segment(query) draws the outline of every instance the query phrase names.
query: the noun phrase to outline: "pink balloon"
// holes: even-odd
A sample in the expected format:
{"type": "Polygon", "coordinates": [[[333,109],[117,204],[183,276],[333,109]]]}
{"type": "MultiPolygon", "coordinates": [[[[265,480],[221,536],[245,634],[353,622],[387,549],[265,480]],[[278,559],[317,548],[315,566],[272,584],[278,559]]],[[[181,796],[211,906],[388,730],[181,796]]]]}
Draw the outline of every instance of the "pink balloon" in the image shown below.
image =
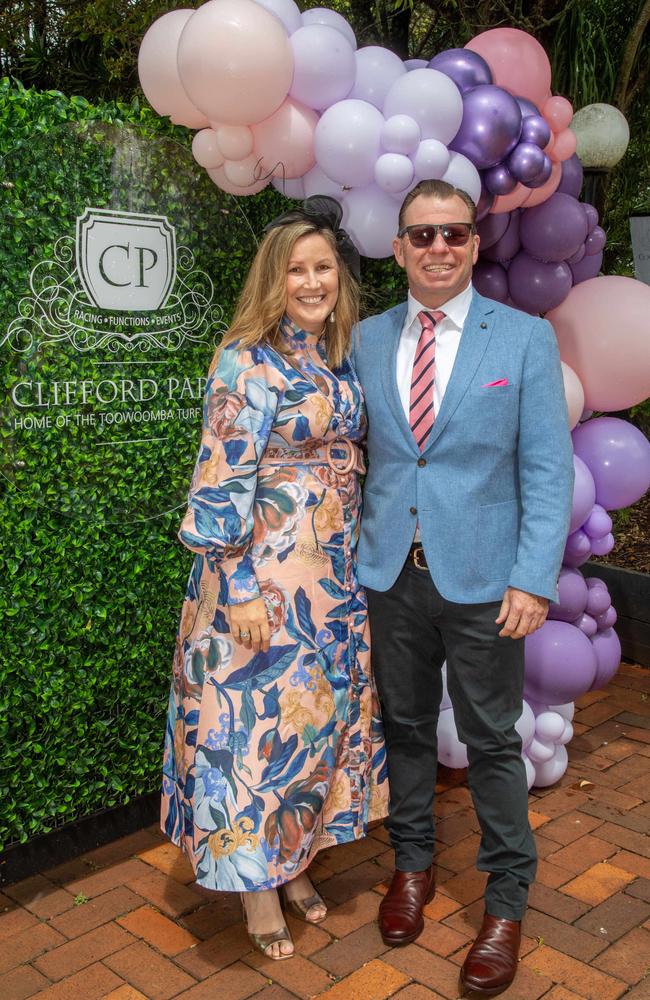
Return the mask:
{"type": "Polygon", "coordinates": [[[256,181],[252,181],[248,186],[241,186],[230,181],[226,175],[224,165],[216,168],[207,170],[208,175],[218,187],[227,193],[240,196],[256,194],[269,184],[270,176],[263,177],[256,181]]]}
{"type": "Polygon", "coordinates": [[[210,128],[206,128],[196,133],[192,142],[192,153],[197,163],[204,168],[216,168],[222,166],[225,158],[220,149],[217,143],[216,134],[214,130],[210,128]]]}
{"type": "Polygon", "coordinates": [[[554,133],[560,133],[569,126],[573,116],[573,107],[570,101],[560,96],[556,96],[548,99],[541,108],[542,114],[554,133]]]}
{"type": "Polygon", "coordinates": [[[529,194],[524,203],[525,208],[534,207],[545,202],[554,194],[560,184],[562,173],[561,167],[559,163],[553,163],[551,174],[548,181],[539,188],[532,190],[529,194]]]}
{"type": "Polygon", "coordinates": [[[551,67],[546,53],[540,43],[528,33],[515,28],[495,28],[482,33],[470,40],[465,47],[479,54],[486,60],[493,74],[494,84],[507,90],[514,95],[527,98],[540,107],[543,103],[551,83],[551,67]]]}
{"type": "Polygon", "coordinates": [[[318,119],[318,113],[288,97],[273,115],[252,127],[255,145],[255,151],[261,159],[263,172],[290,178],[301,177],[315,165],[314,142],[314,132],[318,119]]]}
{"type": "Polygon", "coordinates": [[[209,124],[207,118],[193,105],[183,87],[177,70],[177,52],[180,35],[195,11],[191,9],[179,9],[163,15],[152,24],[143,38],[138,55],[138,72],[141,85],[146,97],[158,114],[169,115],[174,123],[193,128],[203,128],[209,124]]]}
{"type": "Polygon", "coordinates": [[[584,391],[581,383],[578,377],[571,367],[563,362],[561,362],[564,390],[568,408],[569,422],[569,428],[572,429],[577,425],[584,409],[584,391]]]}
{"type": "Polygon", "coordinates": [[[575,285],[561,304],[546,315],[556,331],[562,359],[578,374],[584,390],[586,408],[608,412],[624,410],[645,400],[650,393],[650,339],[648,325],[650,310],[650,286],[630,278],[613,275],[593,278],[575,285]]]}
{"type": "Polygon", "coordinates": [[[222,125],[215,125],[215,132],[216,142],[225,159],[236,161],[241,160],[251,155],[253,151],[254,140],[252,130],[246,126],[222,125]]]}
{"type": "Polygon", "coordinates": [[[496,197],[490,210],[490,214],[499,214],[512,211],[525,203],[530,190],[519,183],[517,186],[510,194],[496,197]]]}
{"type": "Polygon", "coordinates": [[[572,130],[568,128],[556,135],[550,155],[550,157],[555,163],[562,162],[571,158],[576,151],[577,145],[577,139],[576,135],[572,130]]]}
{"type": "Polygon", "coordinates": [[[209,0],[192,14],[182,32],[178,46],[178,70],[181,81],[190,99],[210,120],[231,125],[253,124],[265,119],[279,107],[287,95],[293,76],[293,58],[289,39],[280,20],[252,0],[209,0]]]}

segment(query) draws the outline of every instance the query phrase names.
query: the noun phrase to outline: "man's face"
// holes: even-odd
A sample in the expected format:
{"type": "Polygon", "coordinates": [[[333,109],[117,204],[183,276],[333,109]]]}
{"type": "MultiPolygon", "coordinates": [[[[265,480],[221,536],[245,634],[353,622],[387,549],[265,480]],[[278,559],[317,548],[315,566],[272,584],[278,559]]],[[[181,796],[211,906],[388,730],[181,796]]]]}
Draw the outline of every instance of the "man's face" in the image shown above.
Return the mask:
{"type": "MultiPolygon", "coordinates": [[[[466,288],[471,280],[472,271],[478,257],[479,237],[473,233],[463,247],[448,247],[439,231],[432,245],[427,248],[418,249],[411,245],[408,234],[394,239],[393,248],[396,262],[406,270],[411,293],[420,303],[431,308],[438,308],[466,288]]],[[[420,195],[407,207],[404,226],[466,222],[471,222],[469,208],[458,195],[447,199],[441,199],[432,196],[420,195]]]]}

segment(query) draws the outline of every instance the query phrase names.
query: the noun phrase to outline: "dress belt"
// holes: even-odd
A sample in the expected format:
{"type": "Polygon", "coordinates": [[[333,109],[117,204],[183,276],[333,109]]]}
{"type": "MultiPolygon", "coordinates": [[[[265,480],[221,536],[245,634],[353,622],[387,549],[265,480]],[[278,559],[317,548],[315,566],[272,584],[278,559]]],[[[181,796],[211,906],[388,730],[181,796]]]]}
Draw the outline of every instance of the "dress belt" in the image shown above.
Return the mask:
{"type": "Polygon", "coordinates": [[[354,442],[347,438],[337,438],[319,446],[309,446],[299,449],[272,447],[267,448],[260,459],[260,466],[307,465],[325,465],[339,475],[346,475],[353,472],[363,474],[365,470],[365,465],[361,448],[354,442]]]}

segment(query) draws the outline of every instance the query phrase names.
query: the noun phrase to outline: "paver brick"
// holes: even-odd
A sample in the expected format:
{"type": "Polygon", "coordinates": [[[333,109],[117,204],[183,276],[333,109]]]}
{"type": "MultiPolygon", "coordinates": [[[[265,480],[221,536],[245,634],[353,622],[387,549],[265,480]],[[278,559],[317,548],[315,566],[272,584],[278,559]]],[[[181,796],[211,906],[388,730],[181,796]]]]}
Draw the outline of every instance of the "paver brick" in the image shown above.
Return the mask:
{"type": "Polygon", "coordinates": [[[120,925],[137,937],[141,937],[148,943],[164,954],[170,957],[195,946],[199,943],[199,939],[151,906],[143,906],[116,920],[120,925]]]}
{"type": "Polygon", "coordinates": [[[579,928],[599,937],[604,937],[610,944],[633,928],[643,923],[650,913],[650,906],[648,902],[633,897],[626,891],[615,894],[597,906],[590,910],[575,922],[575,927],[579,928]]]}
{"type": "Polygon", "coordinates": [[[521,961],[532,970],[554,981],[577,991],[579,996],[591,1000],[615,1000],[623,994],[626,988],[624,983],[546,945],[542,945],[521,961]]]}
{"type": "Polygon", "coordinates": [[[385,852],[385,845],[370,838],[365,838],[351,843],[336,846],[320,852],[317,860],[334,874],[344,871],[385,852]]]}
{"type": "Polygon", "coordinates": [[[351,869],[334,875],[323,882],[319,886],[319,891],[328,899],[341,904],[361,892],[371,889],[385,878],[385,870],[379,865],[371,861],[365,861],[351,869]]]}
{"type": "Polygon", "coordinates": [[[525,919],[525,926],[526,934],[537,938],[554,948],[583,962],[589,962],[610,944],[608,937],[602,935],[598,937],[579,928],[558,920],[529,907],[525,919]]]}
{"type": "Polygon", "coordinates": [[[136,856],[142,850],[161,842],[163,835],[159,828],[155,833],[149,828],[145,828],[93,849],[80,856],[88,865],[102,868],[136,856]]]}
{"type": "Polygon", "coordinates": [[[474,865],[480,841],[480,837],[477,834],[473,833],[451,846],[443,850],[437,855],[436,860],[437,864],[456,873],[461,873],[470,866],[474,865]]]}
{"type": "Polygon", "coordinates": [[[194,882],[195,876],[191,863],[181,848],[170,842],[167,842],[148,847],[137,853],[140,860],[164,873],[168,876],[183,884],[188,884],[194,882]]]}
{"type": "Polygon", "coordinates": [[[355,896],[336,907],[328,910],[328,916],[319,926],[337,938],[341,938],[360,927],[372,921],[377,921],[379,905],[382,897],[373,891],[366,891],[355,896]]]}
{"type": "Polygon", "coordinates": [[[194,890],[174,880],[169,878],[159,871],[143,865],[146,874],[128,880],[128,887],[154,905],[169,916],[175,918],[190,912],[201,906],[201,896],[194,890]]]}
{"type": "Polygon", "coordinates": [[[423,908],[424,915],[433,921],[439,921],[461,908],[461,904],[456,900],[447,895],[445,891],[437,891],[434,899],[423,908]]]}
{"type": "Polygon", "coordinates": [[[443,923],[435,922],[425,918],[424,923],[424,930],[417,940],[419,946],[427,949],[442,957],[447,958],[465,946],[469,941],[469,936],[443,923]]]}
{"type": "Polygon", "coordinates": [[[64,943],[66,939],[54,929],[44,924],[29,927],[6,939],[0,952],[0,973],[4,973],[17,966],[31,961],[39,955],[64,943]]]}
{"type": "Polygon", "coordinates": [[[176,962],[196,979],[200,980],[204,979],[249,953],[253,946],[242,922],[230,927],[208,939],[176,956],[176,962]]]}
{"type": "Polygon", "coordinates": [[[315,924],[301,920],[290,913],[285,913],[286,922],[294,943],[295,952],[308,957],[328,946],[332,941],[332,936],[322,929],[322,924],[315,924]]]}
{"type": "Polygon", "coordinates": [[[386,954],[383,960],[422,984],[429,987],[450,1000],[456,1000],[458,993],[458,981],[459,971],[457,966],[421,947],[414,943],[398,949],[394,949],[386,954]]]}
{"type": "MultiPolygon", "coordinates": [[[[594,906],[621,889],[634,879],[634,875],[615,864],[597,863],[583,873],[563,886],[561,892],[594,906]]],[[[621,855],[616,855],[617,863],[621,855]]]]}
{"type": "Polygon", "coordinates": [[[74,903],[74,896],[41,875],[36,875],[13,885],[5,888],[5,893],[27,910],[42,919],[46,919],[70,908],[74,903]]]}
{"type": "Polygon", "coordinates": [[[576,899],[569,897],[562,892],[551,889],[539,883],[533,883],[529,891],[529,905],[560,920],[571,923],[589,910],[588,904],[576,899]]]}
{"type": "Polygon", "coordinates": [[[412,983],[397,992],[394,996],[395,1000],[444,1000],[440,994],[418,983],[412,983]]]}
{"type": "Polygon", "coordinates": [[[116,918],[141,905],[144,900],[124,886],[119,886],[114,889],[108,891],[51,919],[49,923],[68,938],[76,937],[116,918]]]}
{"type": "Polygon", "coordinates": [[[594,961],[595,966],[605,972],[633,985],[650,973],[650,931],[637,927],[630,931],[622,937],[594,961]]]}
{"type": "Polygon", "coordinates": [[[401,987],[410,982],[410,977],[402,972],[378,959],[375,959],[353,973],[327,991],[326,997],[332,1000],[383,1000],[393,994],[401,987]]]}
{"type": "Polygon", "coordinates": [[[650,859],[645,858],[627,851],[622,851],[614,856],[613,861],[619,867],[627,872],[637,876],[650,879],[650,859]]]}
{"type": "Polygon", "coordinates": [[[575,874],[581,873],[591,866],[612,856],[616,851],[616,846],[601,837],[587,834],[549,856],[548,861],[555,865],[575,874]]]}
{"type": "MultiPolygon", "coordinates": [[[[259,993],[268,980],[241,962],[237,962],[180,994],[177,1000],[234,1000],[242,1000],[253,995],[262,996],[265,992],[259,993]]],[[[284,965],[290,964],[286,962],[279,962],[284,965]]]]}
{"type": "Polygon", "coordinates": [[[596,817],[589,816],[582,811],[572,811],[553,820],[546,824],[543,831],[544,836],[566,846],[587,835],[602,825],[602,820],[596,817]]]}
{"type": "Polygon", "coordinates": [[[554,889],[558,888],[565,884],[571,877],[571,873],[565,868],[553,864],[546,860],[539,858],[537,868],[536,880],[540,883],[554,889]]]}
{"type": "Polygon", "coordinates": [[[445,883],[445,892],[453,899],[464,905],[468,905],[477,899],[483,897],[487,877],[484,872],[480,872],[473,867],[449,879],[445,883]]]}
{"type": "Polygon", "coordinates": [[[108,994],[105,1000],[147,1000],[144,994],[128,984],[124,984],[108,994]]]}
{"type": "Polygon", "coordinates": [[[598,833],[600,838],[636,854],[646,858],[650,858],[650,837],[646,834],[632,830],[621,825],[613,823],[605,823],[599,829],[598,833]]]}
{"type": "Polygon", "coordinates": [[[331,944],[319,952],[311,956],[311,960],[331,974],[336,977],[346,976],[366,963],[386,952],[388,948],[383,941],[377,925],[370,922],[344,938],[331,944]]]}
{"type": "Polygon", "coordinates": [[[73,895],[82,894],[90,898],[105,892],[121,884],[125,884],[141,875],[145,875],[150,869],[142,862],[135,858],[131,858],[91,873],[85,876],[75,879],[67,884],[67,888],[73,895]]]}
{"type": "Polygon", "coordinates": [[[39,1000],[97,1000],[104,997],[124,982],[101,962],[97,962],[81,970],[72,976],[52,985],[36,995],[39,1000]]]}
{"type": "Polygon", "coordinates": [[[137,942],[105,958],[105,964],[117,974],[152,1000],[167,1000],[195,984],[195,980],[180,969],[168,959],[161,956],[142,940],[137,942]]]}
{"type": "Polygon", "coordinates": [[[15,968],[4,975],[0,975],[0,996],[5,1000],[25,1000],[49,985],[49,981],[40,973],[29,965],[23,965],[15,968]]]}
{"type": "Polygon", "coordinates": [[[209,903],[192,912],[183,915],[181,922],[192,934],[201,939],[206,939],[242,920],[242,908],[238,893],[215,893],[216,898],[214,902],[209,903]]]}
{"type": "Polygon", "coordinates": [[[332,983],[331,977],[321,968],[312,961],[300,955],[296,955],[289,961],[275,961],[265,957],[255,950],[245,957],[244,961],[261,975],[267,978],[279,983],[302,1000],[307,1000],[318,995],[326,990],[332,983]]]}
{"type": "Polygon", "coordinates": [[[114,952],[128,945],[134,938],[113,922],[94,929],[86,934],[60,945],[34,961],[34,965],[51,980],[56,981],[72,975],[83,968],[100,961],[114,952]]]}
{"type": "Polygon", "coordinates": [[[5,909],[0,915],[0,942],[1,942],[26,929],[33,926],[39,922],[36,916],[19,906],[13,904],[5,909]]]}
{"type": "Polygon", "coordinates": [[[629,895],[634,896],[647,902],[650,902],[650,879],[638,878],[628,886],[627,885],[625,892],[629,895]]]}

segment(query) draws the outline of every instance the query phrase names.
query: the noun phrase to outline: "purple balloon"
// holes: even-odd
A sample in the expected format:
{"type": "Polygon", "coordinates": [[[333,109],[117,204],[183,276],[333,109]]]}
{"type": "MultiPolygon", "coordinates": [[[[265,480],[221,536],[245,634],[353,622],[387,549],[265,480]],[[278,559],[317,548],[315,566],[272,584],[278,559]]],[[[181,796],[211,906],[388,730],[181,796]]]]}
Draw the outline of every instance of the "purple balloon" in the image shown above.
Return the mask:
{"type": "Polygon", "coordinates": [[[596,490],[594,481],[588,466],[578,457],[574,454],[573,461],[575,474],[571,517],[569,528],[569,534],[575,532],[589,516],[593,508],[596,497],[596,490]]]}
{"type": "Polygon", "coordinates": [[[477,53],[465,48],[452,48],[439,53],[429,61],[428,67],[440,71],[452,79],[462,93],[481,85],[490,85],[493,81],[491,70],[484,58],[477,53]]]}
{"type": "Polygon", "coordinates": [[[506,91],[494,85],[481,85],[463,94],[463,117],[459,131],[451,143],[450,148],[468,157],[478,169],[485,169],[496,165],[514,148],[518,141],[521,130],[522,116],[516,100],[506,91]]]}
{"type": "Polygon", "coordinates": [[[519,235],[521,213],[518,211],[511,212],[507,227],[501,237],[490,247],[483,253],[483,257],[488,260],[496,261],[500,263],[511,260],[519,251],[521,246],[519,235]]]}
{"type": "Polygon", "coordinates": [[[524,119],[531,116],[540,116],[540,112],[537,106],[533,102],[526,98],[522,97],[515,97],[521,111],[523,120],[524,119]]]}
{"type": "Polygon", "coordinates": [[[587,220],[588,233],[591,233],[598,224],[599,220],[598,212],[594,206],[588,203],[581,203],[587,220]]]}
{"type": "Polygon", "coordinates": [[[540,174],[544,166],[544,153],[539,146],[533,143],[520,141],[507,158],[507,167],[514,178],[522,183],[526,184],[540,174]]]}
{"type": "Polygon", "coordinates": [[[517,307],[534,314],[546,312],[561,304],[567,296],[572,286],[572,277],[570,267],[563,262],[547,263],[535,259],[522,249],[513,259],[508,272],[510,296],[517,307]]]}
{"type": "Polygon", "coordinates": [[[599,253],[602,253],[606,243],[606,232],[599,226],[595,226],[587,237],[585,244],[585,252],[587,256],[592,256],[599,253]]]}
{"type": "Polygon", "coordinates": [[[584,612],[590,592],[582,575],[578,570],[564,566],[560,572],[558,582],[558,599],[549,604],[548,619],[572,622],[584,612]]]}
{"type": "Polygon", "coordinates": [[[496,243],[506,231],[510,220],[510,213],[501,213],[497,214],[490,214],[480,221],[477,227],[477,232],[480,238],[480,251],[482,254],[496,243]]]}
{"type": "Polygon", "coordinates": [[[575,284],[597,277],[601,270],[603,254],[601,252],[591,256],[586,255],[576,264],[570,265],[574,285],[575,284]]]}
{"type": "Polygon", "coordinates": [[[596,634],[591,641],[596,658],[597,666],[595,675],[590,690],[596,690],[605,686],[618,671],[621,660],[621,645],[617,635],[612,627],[596,634]]]}
{"type": "Polygon", "coordinates": [[[569,265],[578,264],[584,258],[585,254],[585,244],[582,244],[575,253],[565,260],[569,265]]]}
{"type": "Polygon", "coordinates": [[[612,628],[616,624],[617,618],[617,613],[613,606],[610,605],[602,614],[596,616],[596,621],[599,632],[608,628],[612,628]]]}
{"type": "Polygon", "coordinates": [[[611,532],[613,523],[611,518],[605,509],[600,504],[595,504],[591,513],[585,522],[582,526],[584,531],[588,534],[590,538],[601,538],[611,532]]]}
{"type": "MultiPolygon", "coordinates": [[[[505,195],[512,192],[517,185],[518,179],[514,177],[505,163],[500,163],[493,167],[486,170],[483,176],[484,183],[488,191],[495,195],[505,195]]],[[[515,152],[520,147],[516,146],[515,152]]]]}
{"type": "Polygon", "coordinates": [[[508,296],[508,280],[506,271],[499,263],[490,261],[480,260],[473,269],[472,282],[478,293],[494,300],[505,303],[508,296]]]}
{"type": "Polygon", "coordinates": [[[589,638],[596,634],[597,630],[597,624],[594,618],[589,614],[585,612],[572,623],[583,632],[589,638]]]}
{"type": "Polygon", "coordinates": [[[591,540],[592,555],[603,556],[608,554],[613,548],[616,540],[611,532],[600,538],[591,540]]]}
{"type": "Polygon", "coordinates": [[[552,704],[560,704],[573,701],[590,689],[596,674],[597,660],[590,641],[581,630],[568,623],[560,621],[547,621],[540,629],[525,639],[525,672],[524,679],[526,695],[536,700],[552,704]]]}
{"type": "Polygon", "coordinates": [[[523,247],[531,256],[546,262],[559,262],[574,254],[585,241],[587,234],[587,223],[584,211],[580,203],[574,198],[568,195],[555,193],[544,203],[524,211],[521,226],[521,238],[523,247]]]}
{"type": "Polygon", "coordinates": [[[562,162],[561,172],[562,176],[557,191],[578,198],[582,188],[583,182],[583,167],[578,157],[575,153],[572,157],[562,162]]]}
{"type": "Polygon", "coordinates": [[[521,141],[534,144],[542,150],[546,147],[552,137],[552,133],[550,127],[544,118],[538,114],[524,117],[521,134],[521,141]]]}
{"type": "Polygon", "coordinates": [[[553,163],[549,157],[545,154],[543,154],[543,165],[539,173],[532,179],[526,182],[526,186],[533,189],[543,186],[549,179],[552,173],[553,163]]]}
{"type": "Polygon", "coordinates": [[[607,510],[619,509],[633,504],[642,497],[650,485],[650,443],[643,433],[629,422],[613,417],[598,417],[578,426],[572,433],[575,453],[589,466],[596,488],[596,502],[607,510]]]}
{"type": "Polygon", "coordinates": [[[587,600],[585,609],[588,614],[595,618],[599,615],[604,613],[611,604],[611,599],[607,588],[593,588],[587,590],[587,600]]]}
{"type": "Polygon", "coordinates": [[[570,567],[576,568],[586,562],[591,554],[591,548],[590,539],[583,530],[579,529],[568,536],[563,557],[563,563],[570,567]]]}
{"type": "Polygon", "coordinates": [[[477,222],[480,222],[487,218],[494,203],[495,198],[491,193],[482,188],[480,197],[477,205],[476,216],[477,222]]]}

